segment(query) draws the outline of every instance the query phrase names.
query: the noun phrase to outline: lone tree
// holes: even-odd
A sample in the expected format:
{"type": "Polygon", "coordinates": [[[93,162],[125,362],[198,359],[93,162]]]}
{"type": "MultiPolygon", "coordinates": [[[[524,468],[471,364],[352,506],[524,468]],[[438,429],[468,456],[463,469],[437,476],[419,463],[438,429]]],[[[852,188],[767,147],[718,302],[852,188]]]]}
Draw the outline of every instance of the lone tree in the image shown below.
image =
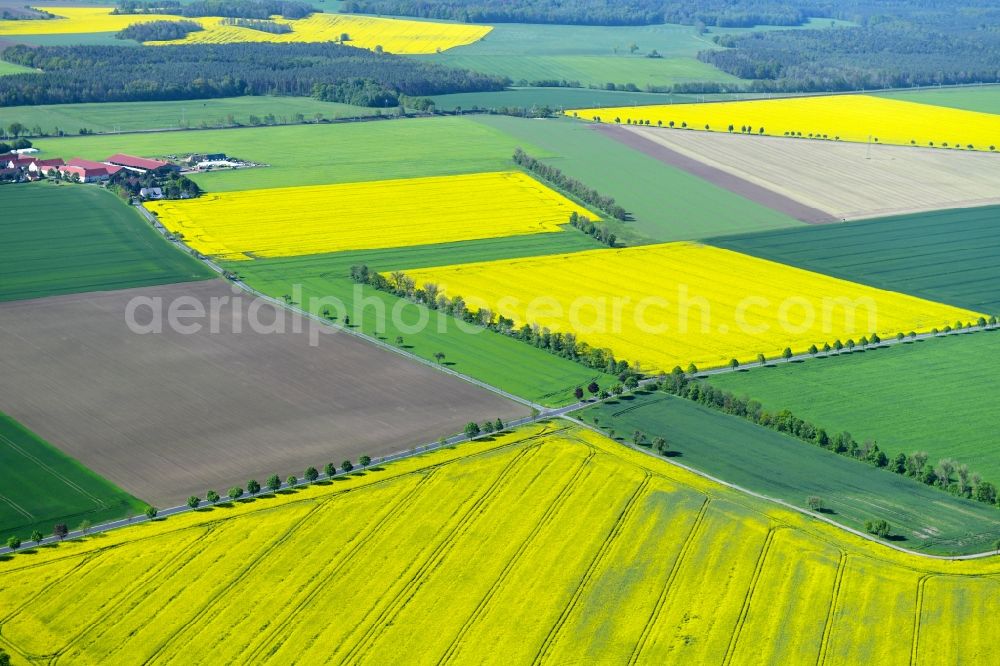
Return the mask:
{"type": "Polygon", "coordinates": [[[732,358],[729,363],[729,367],[734,370],[738,368],[739,368],[740,364],[737,358],[732,358]]]}
{"type": "Polygon", "coordinates": [[[818,512],[822,512],[823,508],[823,501],[821,497],[815,496],[809,496],[807,499],[807,504],[811,510],[818,512]]]}
{"type": "Polygon", "coordinates": [[[16,536],[10,536],[7,542],[7,545],[12,551],[16,551],[21,545],[21,540],[16,536]]]}
{"type": "Polygon", "coordinates": [[[638,446],[644,442],[645,438],[644,434],[639,430],[635,430],[632,437],[633,443],[638,446]]]}
{"type": "Polygon", "coordinates": [[[296,476],[294,475],[289,475],[286,480],[286,484],[290,487],[292,487],[298,484],[298,480],[296,476]]]}
{"type": "Polygon", "coordinates": [[[764,366],[766,363],[766,357],[763,353],[759,353],[757,356],[757,361],[759,365],[764,366]]]}
{"type": "Polygon", "coordinates": [[[362,468],[366,467],[370,465],[372,460],[370,456],[366,455],[362,455],[359,459],[359,463],[362,468]]]}
{"type": "Polygon", "coordinates": [[[244,492],[243,488],[233,486],[235,487],[230,488],[227,494],[231,501],[236,501],[242,496],[244,492]]]}
{"type": "Polygon", "coordinates": [[[495,422],[494,425],[495,431],[499,433],[500,432],[504,430],[504,425],[501,419],[498,417],[495,422]]]}
{"type": "Polygon", "coordinates": [[[588,392],[593,395],[597,395],[599,393],[600,389],[599,385],[595,382],[590,382],[587,387],[588,392]]]}
{"type": "Polygon", "coordinates": [[[881,538],[886,538],[890,535],[891,527],[887,521],[883,519],[879,519],[875,520],[867,520],[865,523],[865,530],[869,533],[877,536],[881,538]]]}
{"type": "Polygon", "coordinates": [[[353,469],[353,465],[350,460],[343,460],[341,467],[344,472],[347,473],[351,472],[353,469]]]}
{"type": "Polygon", "coordinates": [[[151,506],[147,506],[144,513],[149,520],[155,519],[158,513],[158,511],[155,507],[151,506]]]}
{"type": "Polygon", "coordinates": [[[698,374],[698,368],[693,362],[689,364],[689,365],[686,372],[690,375],[694,375],[698,374]]]}
{"type": "Polygon", "coordinates": [[[662,455],[666,455],[669,450],[667,442],[665,438],[661,436],[654,438],[652,444],[652,448],[658,453],[662,455]]]}
{"type": "Polygon", "coordinates": [[[311,466],[305,470],[304,477],[310,483],[314,482],[318,479],[319,475],[318,471],[315,467],[311,466]]]}
{"type": "Polygon", "coordinates": [[[787,347],[783,350],[782,354],[782,358],[786,360],[787,361],[791,359],[793,355],[792,350],[788,347],[787,347]]]}
{"type": "Polygon", "coordinates": [[[220,496],[217,492],[213,490],[209,490],[206,494],[206,500],[210,502],[214,505],[220,500],[220,496]]]}
{"type": "Polygon", "coordinates": [[[191,495],[187,500],[187,505],[192,509],[197,509],[201,502],[199,497],[191,495]]]}
{"type": "Polygon", "coordinates": [[[576,387],[574,391],[574,397],[578,400],[582,400],[584,396],[584,391],[582,387],[576,387]]]}
{"type": "Polygon", "coordinates": [[[53,531],[53,535],[59,539],[59,540],[63,540],[67,536],[69,532],[68,527],[65,523],[60,523],[55,525],[53,531]]]}
{"type": "Polygon", "coordinates": [[[485,421],[481,427],[482,432],[486,434],[491,434],[493,431],[493,423],[490,421],[485,421]]]}
{"type": "Polygon", "coordinates": [[[260,492],[261,488],[260,484],[254,479],[250,479],[247,484],[247,490],[249,494],[254,495],[260,492]]]}
{"type": "Polygon", "coordinates": [[[332,478],[336,473],[336,467],[334,463],[327,463],[324,468],[324,472],[327,478],[332,478]]]}
{"type": "Polygon", "coordinates": [[[433,354],[434,357],[436,361],[440,364],[442,363],[446,356],[443,352],[438,351],[433,354]]]}
{"type": "Polygon", "coordinates": [[[39,546],[44,538],[43,534],[39,530],[35,529],[31,535],[30,540],[35,543],[36,547],[39,546]]]}
{"type": "Polygon", "coordinates": [[[480,433],[480,429],[479,425],[474,422],[470,422],[465,426],[464,433],[469,438],[477,437],[480,433]]]}
{"type": "Polygon", "coordinates": [[[280,489],[281,485],[280,477],[276,474],[272,474],[266,481],[266,486],[271,492],[275,492],[280,489]]]}

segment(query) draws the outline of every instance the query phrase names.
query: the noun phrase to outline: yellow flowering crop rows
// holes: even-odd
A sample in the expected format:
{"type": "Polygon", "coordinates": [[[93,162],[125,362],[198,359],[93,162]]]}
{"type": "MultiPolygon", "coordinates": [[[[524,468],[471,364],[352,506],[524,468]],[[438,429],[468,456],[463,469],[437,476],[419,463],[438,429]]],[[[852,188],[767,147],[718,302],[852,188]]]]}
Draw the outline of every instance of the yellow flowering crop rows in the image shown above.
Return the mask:
{"type": "Polygon", "coordinates": [[[240,191],[204,195],[196,199],[151,202],[146,204],[169,230],[182,233],[188,244],[202,253],[231,260],[313,254],[346,250],[388,248],[538,233],[560,232],[572,212],[590,213],[559,194],[519,171],[240,191]]]}
{"type": "Polygon", "coordinates": [[[1000,565],[996,560],[943,562],[903,554],[721,486],[567,423],[549,423],[399,462],[343,482],[174,517],[0,561],[0,643],[16,663],[413,663],[591,663],[597,654],[603,663],[898,663],[952,662],[955,654],[987,656],[1000,635],[996,618],[1000,565]]]}
{"type": "Polygon", "coordinates": [[[592,120],[596,118],[605,123],[637,124],[681,128],[727,132],[732,124],[736,133],[748,126],[750,133],[783,136],[787,135],[857,142],[874,142],[890,144],[989,150],[1000,147],[1000,116],[991,114],[862,95],[837,95],[749,101],[569,110],[565,114],[592,120]]]}
{"type": "MultiPolygon", "coordinates": [[[[223,25],[220,17],[205,17],[190,19],[202,25],[203,31],[188,34],[185,39],[168,42],[149,42],[149,44],[256,42],[323,42],[339,40],[344,33],[349,35],[348,45],[370,49],[381,46],[384,51],[399,54],[429,54],[478,41],[493,28],[488,26],[395,19],[339,14],[316,13],[299,20],[288,20],[276,17],[272,20],[292,26],[292,33],[274,34],[245,28],[223,25]]],[[[43,9],[63,18],[48,20],[0,20],[0,35],[70,34],[104,32],[116,32],[136,23],[156,21],[177,21],[183,17],[172,15],[113,15],[111,7],[43,7],[43,9]]]]}
{"type": "Polygon", "coordinates": [[[701,369],[726,365],[733,357],[743,363],[755,360],[760,352],[774,359],[788,346],[796,353],[805,353],[810,346],[858,339],[876,333],[882,337],[977,321],[979,313],[850,282],[729,251],[693,243],[681,242],[616,250],[602,250],[405,271],[419,285],[435,282],[447,296],[461,295],[473,309],[485,307],[522,325],[526,323],[573,335],[593,348],[610,348],[616,357],[664,371],[694,362],[701,369]]]}

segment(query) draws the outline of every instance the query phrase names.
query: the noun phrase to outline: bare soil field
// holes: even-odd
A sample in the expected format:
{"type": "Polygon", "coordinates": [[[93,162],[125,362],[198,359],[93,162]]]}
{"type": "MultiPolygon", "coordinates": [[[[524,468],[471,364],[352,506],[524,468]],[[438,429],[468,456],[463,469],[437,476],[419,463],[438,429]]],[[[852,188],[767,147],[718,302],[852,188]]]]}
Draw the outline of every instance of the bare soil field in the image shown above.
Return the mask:
{"type": "Polygon", "coordinates": [[[648,136],[633,131],[629,128],[609,125],[592,125],[593,128],[631,148],[670,166],[680,169],[740,196],[806,223],[818,224],[836,221],[829,213],[810,206],[758,183],[700,160],[698,157],[672,149],[648,136]]]}
{"type": "MultiPolygon", "coordinates": [[[[203,497],[208,488],[219,491],[276,473],[302,475],[306,466],[392,453],[460,431],[468,421],[524,416],[528,409],[492,393],[345,334],[322,334],[311,347],[308,324],[284,311],[286,332],[266,334],[250,331],[251,299],[244,293],[235,305],[233,287],[218,279],[212,281],[53,297],[0,304],[0,408],[70,455],[134,495],[161,507],[179,504],[192,494],[203,497]],[[184,334],[165,325],[162,333],[135,334],[126,323],[126,305],[136,296],[161,298],[163,313],[177,296],[194,297],[211,315],[205,319],[187,318],[184,324],[203,323],[200,332],[184,334]],[[231,300],[210,313],[211,299],[229,296],[231,300]],[[241,316],[242,331],[234,330],[234,314],[241,316]],[[292,332],[293,323],[302,324],[301,332],[292,332]]],[[[256,318],[263,323],[274,323],[276,308],[266,305],[256,318]]],[[[144,324],[151,321],[151,309],[143,306],[135,318],[144,324]]]]}
{"type": "MultiPolygon", "coordinates": [[[[641,137],[660,147],[809,207],[821,211],[838,220],[849,220],[942,209],[981,206],[1000,203],[1000,155],[940,149],[879,145],[869,147],[863,144],[635,127],[618,127],[619,133],[641,137]]],[[[713,181],[712,175],[700,174],[713,181]]]]}

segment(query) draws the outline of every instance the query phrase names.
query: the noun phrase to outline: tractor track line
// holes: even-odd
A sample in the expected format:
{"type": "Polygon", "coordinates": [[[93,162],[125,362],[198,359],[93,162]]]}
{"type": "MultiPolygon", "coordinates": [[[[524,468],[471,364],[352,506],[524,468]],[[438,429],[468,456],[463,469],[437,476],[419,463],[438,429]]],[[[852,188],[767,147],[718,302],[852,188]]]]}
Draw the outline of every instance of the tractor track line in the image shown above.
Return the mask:
{"type": "Polygon", "coordinates": [[[569,480],[549,506],[528,535],[508,561],[502,571],[460,629],[445,652],[438,661],[439,666],[449,663],[456,655],[464,638],[472,627],[485,613],[495,595],[503,588],[511,572],[532,545],[539,534],[554,518],[584,477],[584,473],[589,471],[589,464],[598,452],[590,446],[590,451],[569,480]]]}
{"type": "Polygon", "coordinates": [[[565,605],[556,622],[551,628],[537,652],[532,664],[538,664],[542,663],[555,644],[562,630],[597,570],[601,566],[612,547],[637,508],[639,498],[643,496],[653,477],[651,471],[646,471],[643,478],[626,502],[610,531],[598,550],[577,586],[569,602],[565,605]]]}
{"type": "Polygon", "coordinates": [[[703,501],[698,513],[676,557],[662,589],[659,594],[653,609],[644,626],[639,639],[628,661],[628,666],[634,666],[638,663],[669,596],[673,588],[673,584],[691,549],[693,544],[700,535],[700,531],[709,506],[712,500],[707,496],[703,501]]]}

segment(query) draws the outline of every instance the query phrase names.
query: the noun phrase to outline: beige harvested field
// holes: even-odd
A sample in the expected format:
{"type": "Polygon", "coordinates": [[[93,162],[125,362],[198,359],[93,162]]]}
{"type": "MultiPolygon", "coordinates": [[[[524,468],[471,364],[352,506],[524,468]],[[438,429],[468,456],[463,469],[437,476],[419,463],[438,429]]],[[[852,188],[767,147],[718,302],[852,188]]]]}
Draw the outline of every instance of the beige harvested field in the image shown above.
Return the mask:
{"type": "MultiPolygon", "coordinates": [[[[164,310],[175,296],[193,296],[208,310],[212,297],[233,297],[233,289],[222,280],[0,303],[0,411],[6,412],[72,456],[136,496],[162,507],[182,503],[191,493],[203,497],[207,488],[224,492],[253,478],[263,481],[270,473],[302,475],[306,466],[392,453],[460,431],[468,421],[525,416],[526,408],[470,384],[343,333],[321,335],[318,346],[310,346],[307,323],[295,334],[289,314],[285,333],[263,334],[249,331],[249,298],[244,294],[238,307],[230,301],[195,334],[183,334],[165,327],[162,334],[135,334],[125,323],[125,306],[134,296],[162,297],[164,310]],[[233,332],[234,312],[242,316],[243,332],[233,332]],[[208,322],[219,322],[214,334],[208,322]]],[[[260,322],[274,322],[275,308],[268,306],[259,315],[260,322]]],[[[148,322],[148,309],[136,319],[148,322]]]]}
{"type": "Polygon", "coordinates": [[[950,208],[980,206],[1000,203],[1000,154],[882,145],[869,147],[864,144],[650,128],[624,127],[630,131],[666,148],[841,219],[855,219],[950,208]]]}

